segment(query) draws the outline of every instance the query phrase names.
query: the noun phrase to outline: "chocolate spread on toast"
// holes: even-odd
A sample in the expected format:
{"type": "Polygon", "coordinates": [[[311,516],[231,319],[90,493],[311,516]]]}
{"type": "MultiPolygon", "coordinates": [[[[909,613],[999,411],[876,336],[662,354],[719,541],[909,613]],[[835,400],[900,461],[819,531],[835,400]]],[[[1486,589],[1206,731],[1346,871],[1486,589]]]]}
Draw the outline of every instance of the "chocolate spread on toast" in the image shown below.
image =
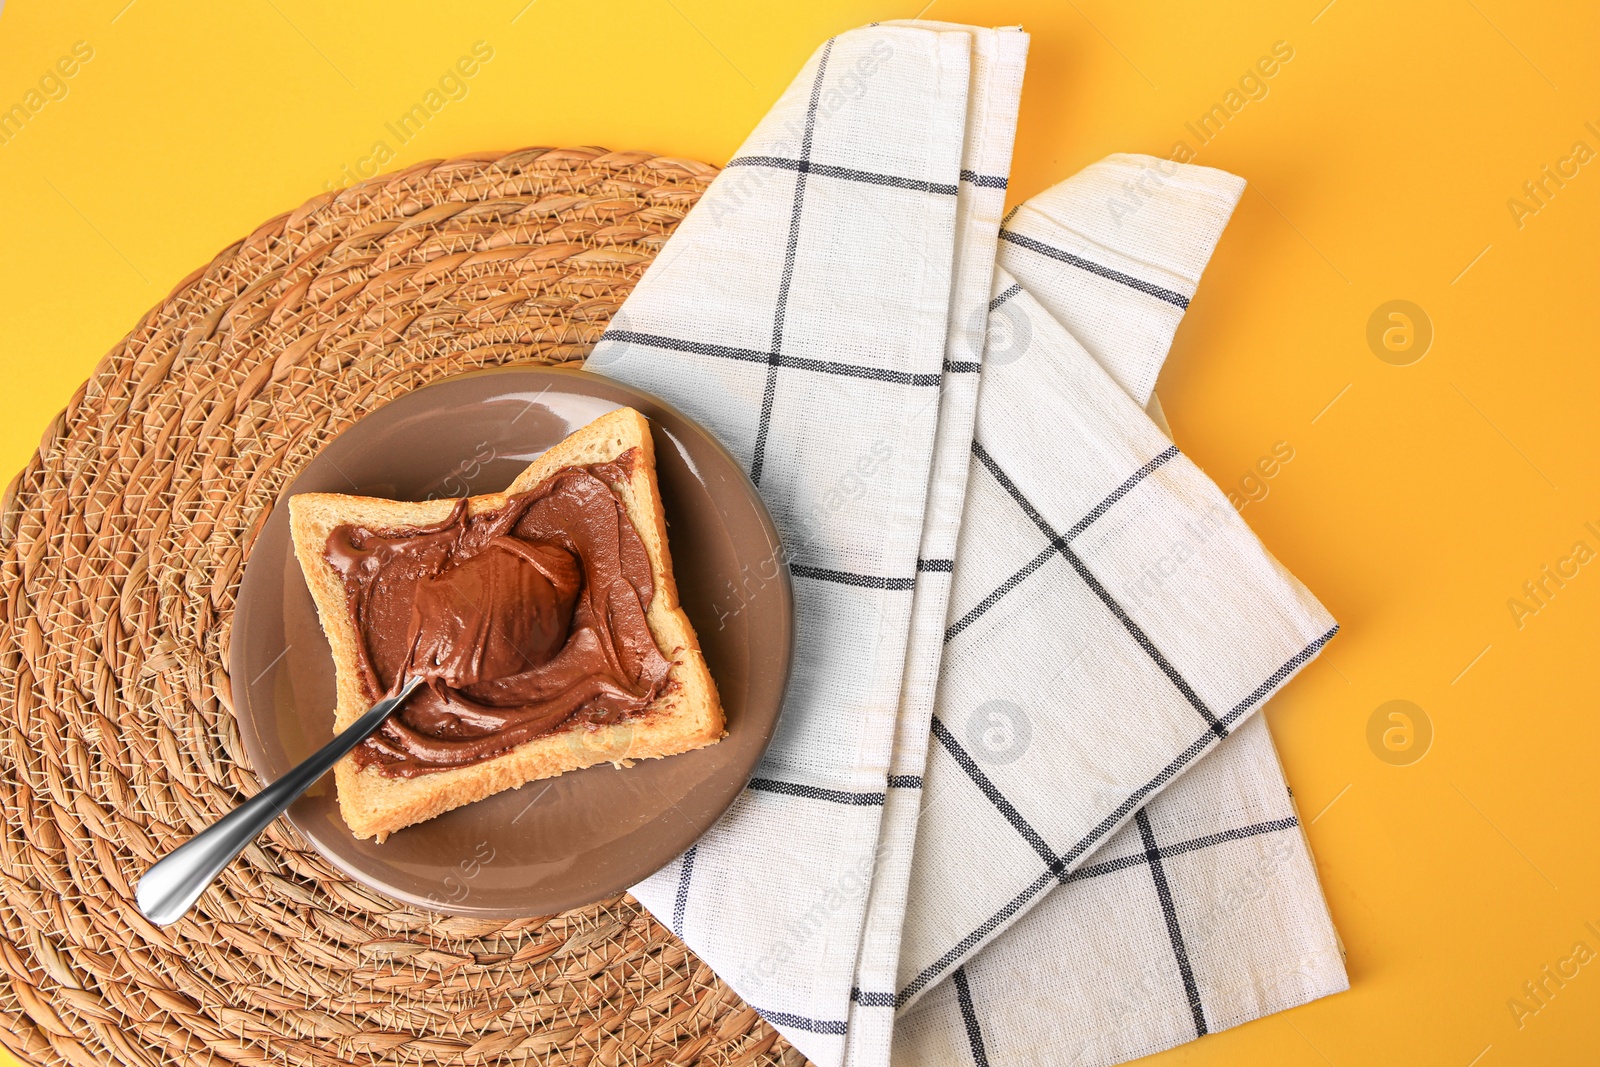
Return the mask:
{"type": "Polygon", "coordinates": [[[375,765],[386,775],[406,777],[483,762],[533,738],[576,724],[607,724],[641,712],[662,692],[670,668],[645,620],[655,587],[646,547],[612,486],[630,478],[638,454],[632,448],[608,463],[563,468],[494,510],[471,516],[465,498],[438,524],[389,530],[342,524],[330,533],[324,556],[341,576],[359,640],[358,657],[364,692],[374,701],[395,690],[404,676],[418,674],[428,681],[353,754],[359,766],[375,765]]]}

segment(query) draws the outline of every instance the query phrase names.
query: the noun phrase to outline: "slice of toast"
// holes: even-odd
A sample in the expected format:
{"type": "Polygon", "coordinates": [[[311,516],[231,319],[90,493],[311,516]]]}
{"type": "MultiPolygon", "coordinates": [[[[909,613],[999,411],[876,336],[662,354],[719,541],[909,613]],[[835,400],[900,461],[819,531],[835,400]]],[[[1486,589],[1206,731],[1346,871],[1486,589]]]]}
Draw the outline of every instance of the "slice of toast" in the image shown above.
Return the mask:
{"type": "MultiPolygon", "coordinates": [[[[608,725],[577,724],[534,738],[485,762],[406,777],[385,775],[376,765],[361,767],[348,755],[335,766],[337,796],[343,818],[356,837],[383,840],[394,831],[530,781],[607,762],[626,767],[632,760],[673,755],[712,744],[724,735],[724,713],[691,623],[679,604],[668,547],[649,422],[638,412],[626,407],[607,414],[567,437],[528,466],[504,492],[469,498],[468,511],[473,515],[500,508],[514,494],[528,491],[562,468],[608,462],[630,449],[638,449],[630,479],[613,486],[644,543],[652,568],[655,589],[645,617],[657,645],[672,665],[660,696],[637,716],[608,725]]],[[[331,531],[343,524],[355,524],[386,532],[438,522],[449,516],[457,501],[444,499],[413,503],[338,494],[310,493],[290,498],[292,540],[335,659],[337,691],[335,730],[344,729],[370,707],[361,678],[358,656],[359,638],[342,578],[324,556],[331,531]]]]}

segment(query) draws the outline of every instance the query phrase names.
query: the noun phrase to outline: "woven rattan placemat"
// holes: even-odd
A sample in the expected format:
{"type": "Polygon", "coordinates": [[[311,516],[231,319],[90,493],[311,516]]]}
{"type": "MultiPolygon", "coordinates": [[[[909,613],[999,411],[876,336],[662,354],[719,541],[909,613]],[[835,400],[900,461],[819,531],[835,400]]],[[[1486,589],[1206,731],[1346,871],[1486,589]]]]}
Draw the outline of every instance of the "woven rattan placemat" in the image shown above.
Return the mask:
{"type": "Polygon", "coordinates": [[[106,358],[56,421],[0,506],[0,966],[0,1041],[34,1064],[637,1063],[798,1064],[802,1059],[628,895],[551,918],[506,922],[443,918],[396,905],[339,875],[282,822],[228,870],[189,917],[164,931],[145,922],[133,906],[129,880],[155,858],[256,790],[230,710],[227,640],[240,570],[277,494],[324,443],[367,410],[432,380],[489,364],[561,362],[583,356],[664,240],[717,171],[701,163],[596,149],[532,150],[428,163],[317,199],[264,225],[178,285],[106,358]]]}

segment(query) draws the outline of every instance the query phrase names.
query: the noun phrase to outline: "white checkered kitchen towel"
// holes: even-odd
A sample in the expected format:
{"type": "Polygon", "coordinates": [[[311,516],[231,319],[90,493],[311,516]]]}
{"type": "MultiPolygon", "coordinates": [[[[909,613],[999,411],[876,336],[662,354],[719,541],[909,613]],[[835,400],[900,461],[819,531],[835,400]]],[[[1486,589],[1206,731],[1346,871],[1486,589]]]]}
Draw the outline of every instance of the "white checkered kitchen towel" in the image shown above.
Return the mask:
{"type": "Polygon", "coordinates": [[[895,22],[844,33],[822,47],[675,234],[590,357],[589,367],[661,394],[712,429],[748,468],[782,531],[796,595],[798,650],[779,733],[746,793],[699,843],[634,893],[817,1064],[1115,1062],[1342,988],[1337,944],[1266,731],[1246,718],[1332,635],[1333,623],[1142,411],[1178,321],[1243,184],[1225,174],[1138,157],[1114,157],[1026,204],[1000,229],[1027,39],[1020,31],[895,22]]]}

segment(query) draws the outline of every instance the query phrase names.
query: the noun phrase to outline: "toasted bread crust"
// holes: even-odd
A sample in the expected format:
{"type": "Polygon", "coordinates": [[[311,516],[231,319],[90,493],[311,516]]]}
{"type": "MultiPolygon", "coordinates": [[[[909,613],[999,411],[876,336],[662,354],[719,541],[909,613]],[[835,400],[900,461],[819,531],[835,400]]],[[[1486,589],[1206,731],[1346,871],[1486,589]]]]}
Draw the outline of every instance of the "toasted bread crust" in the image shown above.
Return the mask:
{"type": "MultiPolygon", "coordinates": [[[[646,618],[653,637],[671,666],[663,693],[636,718],[601,726],[578,725],[533,739],[481,763],[406,778],[386,776],[375,765],[362,768],[348,755],[334,767],[341,814],[356,837],[385,839],[389,833],[524,783],[605,762],[625,766],[633,760],[679,754],[714,742],[724,735],[724,713],[693,629],[679,602],[666,535],[666,526],[655,470],[655,454],[648,421],[637,411],[625,407],[601,417],[560,442],[528,466],[504,492],[471,497],[467,509],[474,515],[498,509],[512,496],[531,489],[561,468],[610,461],[633,447],[639,453],[629,480],[613,486],[646,547],[656,588],[646,618]]],[[[437,522],[447,517],[456,501],[447,499],[412,503],[337,494],[312,493],[293,496],[289,503],[293,543],[334,656],[337,688],[335,730],[345,728],[371,706],[362,687],[358,655],[359,636],[348,608],[343,580],[323,556],[333,528],[351,523],[389,530],[437,522]]]]}

